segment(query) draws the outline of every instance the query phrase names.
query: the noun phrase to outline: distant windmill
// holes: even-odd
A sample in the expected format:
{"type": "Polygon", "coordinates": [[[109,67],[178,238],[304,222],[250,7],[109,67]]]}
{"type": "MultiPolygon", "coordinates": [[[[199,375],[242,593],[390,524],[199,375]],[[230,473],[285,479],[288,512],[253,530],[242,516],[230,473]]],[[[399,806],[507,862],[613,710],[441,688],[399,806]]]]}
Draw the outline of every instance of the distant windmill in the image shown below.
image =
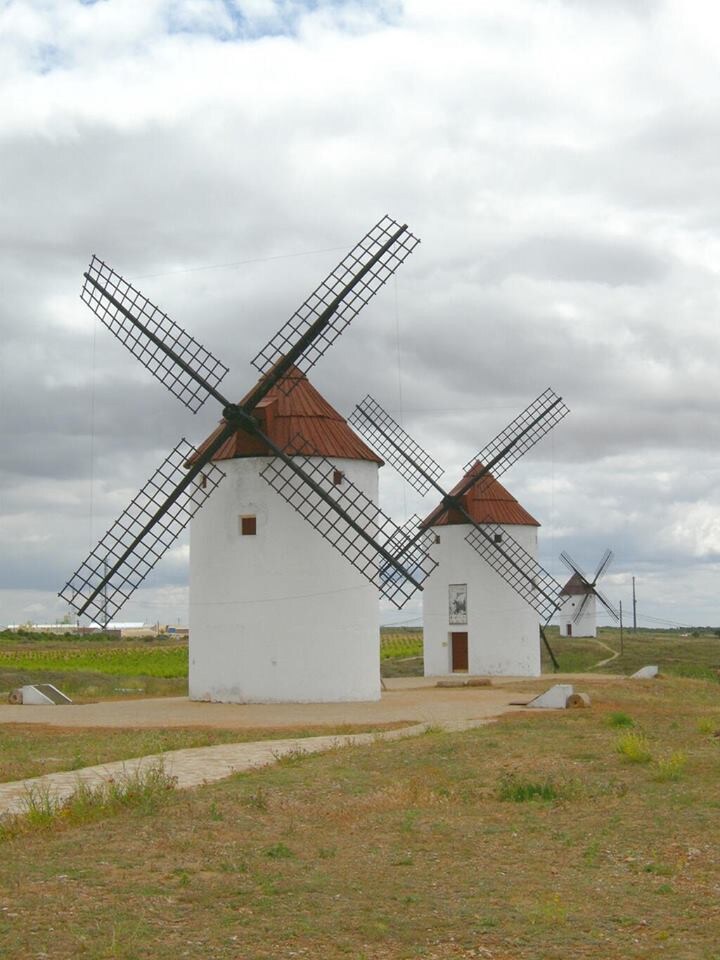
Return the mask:
{"type": "Polygon", "coordinates": [[[597,599],[616,622],[620,619],[619,612],[597,587],[598,581],[606,572],[614,556],[608,548],[604,554],[591,581],[582,571],[572,558],[564,550],[561,559],[572,575],[562,589],[561,595],[564,599],[559,614],[561,636],[595,637],[597,633],[597,599]]]}
{"type": "MultiPolygon", "coordinates": [[[[465,476],[449,493],[437,482],[444,470],[369,396],[357,406],[349,420],[421,495],[434,488],[442,497],[440,505],[421,523],[414,521],[418,541],[430,530],[437,545],[430,550],[440,566],[429,576],[423,600],[426,673],[441,674],[461,670],[489,674],[538,674],[540,669],[538,612],[546,623],[559,608],[559,584],[537,563],[537,524],[495,479],[522,456],[569,412],[562,400],[548,388],[465,466],[465,476]],[[496,510],[498,498],[515,504],[510,513],[496,510]],[[510,534],[510,526],[524,539],[522,544],[510,534]],[[451,629],[459,624],[466,629],[451,629]]],[[[402,548],[396,556],[403,558],[402,548]]]]}
{"type": "MultiPolygon", "coordinates": [[[[268,598],[292,599],[282,572],[304,568],[304,595],[294,600],[311,603],[312,613],[303,612],[308,634],[301,637],[283,628],[293,619],[285,612],[281,623],[273,622],[273,605],[257,595],[257,579],[248,595],[242,569],[235,569],[222,603],[241,605],[222,623],[222,650],[214,649],[212,625],[200,617],[191,626],[190,685],[193,693],[193,671],[201,671],[193,696],[211,699],[369,699],[380,693],[377,649],[377,588],[399,607],[419,588],[434,565],[422,539],[413,538],[376,507],[377,483],[366,479],[361,490],[337,464],[321,455],[322,438],[293,434],[279,446],[270,425],[279,397],[288,397],[297,386],[300,408],[311,391],[304,376],[419,243],[406,227],[385,216],[347,255],[252,361],[263,376],[238,404],[230,402],[217,388],[229,369],[102,261],[93,256],[80,296],[110,330],[193,413],[211,396],[220,403],[223,415],[220,427],[197,451],[183,438],[65,585],[60,595],[80,614],[113,618],[229,471],[215,462],[237,435],[243,435],[257,454],[257,475],[286,502],[288,524],[302,517],[327,540],[321,562],[294,539],[277,538],[264,562],[272,583],[261,586],[268,598]],[[359,573],[334,592],[328,574],[334,563],[331,547],[340,552],[359,573]],[[242,600],[265,603],[260,637],[249,637],[258,620],[243,621],[242,600]],[[353,623],[349,635],[363,634],[361,654],[341,641],[349,610],[362,624],[353,623]],[[263,663],[233,660],[234,652],[250,640],[262,650],[263,663]],[[356,609],[347,598],[367,580],[365,598],[356,609]],[[320,677],[321,695],[307,681],[312,676],[320,677]],[[393,575],[378,578],[379,567],[393,575]]],[[[225,515],[208,554],[218,556],[231,531],[257,532],[258,517],[225,515]]],[[[205,595],[207,580],[190,599],[198,611],[221,605],[216,596],[205,595]]],[[[375,455],[359,451],[358,460],[371,461],[375,455]]],[[[245,449],[238,457],[254,456],[245,449]]]]}

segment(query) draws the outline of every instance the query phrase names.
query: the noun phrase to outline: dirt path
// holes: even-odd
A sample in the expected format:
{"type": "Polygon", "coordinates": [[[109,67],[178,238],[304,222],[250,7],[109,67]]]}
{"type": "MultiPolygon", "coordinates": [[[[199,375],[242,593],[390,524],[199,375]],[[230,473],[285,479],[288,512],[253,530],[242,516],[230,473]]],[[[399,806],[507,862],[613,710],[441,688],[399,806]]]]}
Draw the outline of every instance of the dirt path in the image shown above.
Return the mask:
{"type": "Polygon", "coordinates": [[[185,697],[106,701],[88,704],[59,706],[0,705],[0,723],[36,723],[66,727],[120,727],[131,728],[203,726],[230,729],[258,728],[275,729],[305,726],[355,724],[370,725],[396,722],[413,723],[433,723],[493,717],[511,709],[511,702],[518,699],[518,691],[499,687],[459,688],[437,688],[433,678],[396,678],[387,681],[381,700],[374,702],[245,704],[214,703],[191,701],[185,697]]]}

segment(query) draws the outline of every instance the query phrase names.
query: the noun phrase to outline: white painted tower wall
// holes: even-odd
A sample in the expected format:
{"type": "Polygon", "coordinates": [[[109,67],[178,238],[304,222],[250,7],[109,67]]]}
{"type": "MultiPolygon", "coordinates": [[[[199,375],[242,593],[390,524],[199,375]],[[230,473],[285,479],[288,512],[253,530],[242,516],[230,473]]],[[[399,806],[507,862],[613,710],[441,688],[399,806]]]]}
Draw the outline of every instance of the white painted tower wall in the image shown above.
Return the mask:
{"type": "MultiPolygon", "coordinates": [[[[459,524],[435,527],[432,532],[440,537],[440,542],[432,547],[432,554],[438,565],[426,582],[423,593],[424,649],[424,670],[426,676],[444,676],[452,673],[451,632],[468,632],[468,673],[472,675],[539,676],[541,670],[538,614],[464,541],[471,526],[459,524]],[[448,585],[467,583],[467,624],[449,624],[448,585]]],[[[507,527],[509,534],[533,557],[537,557],[537,528],[529,525],[512,525],[507,527]]]]}
{"type": "Polygon", "coordinates": [[[580,617],[576,622],[574,618],[583,600],[583,595],[570,595],[566,599],[557,615],[560,629],[560,636],[587,637],[597,637],[597,616],[596,599],[594,595],[590,596],[580,617]],[[568,631],[568,624],[571,624],[571,635],[568,631]]]}
{"type": "MultiPolygon", "coordinates": [[[[227,476],[191,523],[189,689],[191,699],[230,702],[304,702],[378,700],[380,696],[378,591],[258,475],[267,458],[239,458],[216,463],[227,476]],[[253,514],[257,519],[257,535],[241,536],[239,517],[253,514]]],[[[378,500],[378,464],[366,461],[337,459],[332,462],[374,502],[378,500]]]]}

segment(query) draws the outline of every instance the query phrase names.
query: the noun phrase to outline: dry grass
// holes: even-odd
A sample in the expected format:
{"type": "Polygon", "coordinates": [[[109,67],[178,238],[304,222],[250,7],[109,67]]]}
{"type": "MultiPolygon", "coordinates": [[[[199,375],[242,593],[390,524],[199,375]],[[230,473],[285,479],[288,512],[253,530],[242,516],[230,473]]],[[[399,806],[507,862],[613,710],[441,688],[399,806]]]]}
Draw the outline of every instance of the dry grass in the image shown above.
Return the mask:
{"type": "Polygon", "coordinates": [[[231,729],[193,728],[150,728],[134,729],[112,728],[66,728],[33,724],[0,724],[0,783],[30,778],[53,772],[73,770],[108,762],[146,756],[184,748],[285,738],[348,734],[389,729],[405,725],[400,723],[373,725],[350,725],[231,729]]]}
{"type": "Polygon", "coordinates": [[[460,734],[434,733],[414,740],[332,751],[172,796],[159,813],[128,810],[99,822],[58,829],[4,844],[0,889],[0,955],[73,958],[264,960],[293,957],[380,960],[392,958],[528,960],[565,958],[713,960],[720,958],[720,801],[717,788],[720,742],[700,729],[720,719],[716,684],[676,679],[652,683],[600,682],[593,686],[593,709],[548,715],[512,714],[493,725],[460,734]],[[647,737],[655,757],[684,753],[682,781],[658,780],[655,764],[627,764],[614,748],[619,733],[605,718],[622,710],[647,737]],[[552,784],[548,796],[502,797],[502,783],[552,784]]]}

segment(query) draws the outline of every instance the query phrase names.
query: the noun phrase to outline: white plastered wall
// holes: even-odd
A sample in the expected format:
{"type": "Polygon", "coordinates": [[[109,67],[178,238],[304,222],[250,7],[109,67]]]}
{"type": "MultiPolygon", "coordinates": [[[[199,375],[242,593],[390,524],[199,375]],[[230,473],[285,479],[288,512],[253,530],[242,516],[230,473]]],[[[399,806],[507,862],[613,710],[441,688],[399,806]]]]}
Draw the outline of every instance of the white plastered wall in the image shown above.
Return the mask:
{"type": "MultiPolygon", "coordinates": [[[[189,691],[191,699],[231,702],[304,702],[376,700],[380,697],[379,652],[379,611],[377,590],[259,476],[266,458],[242,458],[217,463],[227,476],[192,521],[190,556],[190,640],[189,691]],[[256,516],[256,536],[240,535],[240,516],[256,516]]],[[[377,502],[378,466],[371,462],[337,459],[336,466],[373,501],[377,502]]]]}
{"type": "MultiPolygon", "coordinates": [[[[426,582],[423,593],[424,648],[424,668],[426,676],[442,676],[452,673],[451,632],[468,632],[468,672],[473,675],[500,676],[539,676],[540,666],[539,615],[463,540],[470,529],[469,525],[449,525],[432,528],[441,541],[432,547],[432,554],[438,565],[426,582]],[[453,624],[449,623],[448,590],[450,585],[467,583],[467,624],[453,624]]],[[[537,557],[537,527],[513,525],[504,528],[533,557],[537,557]]]]}
{"type": "Polygon", "coordinates": [[[571,636],[576,637],[597,637],[597,620],[596,599],[594,595],[590,596],[585,605],[582,614],[576,622],[574,619],[583,600],[583,595],[572,595],[567,597],[557,616],[560,628],[560,636],[569,636],[568,625],[571,624],[571,636]]]}

